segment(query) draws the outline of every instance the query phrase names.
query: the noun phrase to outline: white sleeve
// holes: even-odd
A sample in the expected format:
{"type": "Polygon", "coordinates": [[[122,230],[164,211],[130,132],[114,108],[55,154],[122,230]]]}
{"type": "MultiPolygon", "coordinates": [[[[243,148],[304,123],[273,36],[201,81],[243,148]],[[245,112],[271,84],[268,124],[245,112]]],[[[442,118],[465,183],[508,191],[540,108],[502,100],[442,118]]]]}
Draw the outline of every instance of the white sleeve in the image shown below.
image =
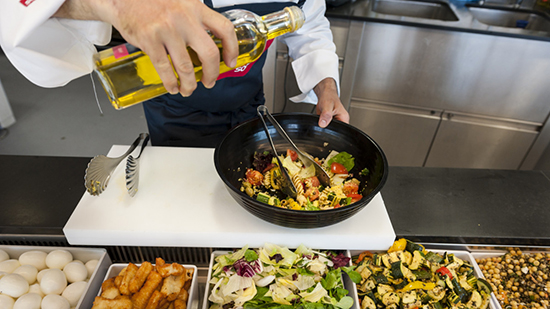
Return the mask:
{"type": "Polygon", "coordinates": [[[333,40],[329,22],[325,15],[326,7],[325,0],[307,0],[302,8],[305,14],[306,21],[302,27],[296,32],[285,35],[281,37],[282,42],[287,44],[289,51],[289,55],[293,60],[292,65],[301,94],[297,96],[290,98],[293,102],[317,103],[317,97],[313,89],[320,81],[328,77],[333,78],[336,82],[338,89],[338,93],[340,92],[338,66],[338,58],[333,40]]]}
{"type": "Polygon", "coordinates": [[[41,87],[57,87],[62,86],[74,79],[89,73],[94,69],[92,57],[96,50],[94,44],[105,45],[111,40],[111,26],[105,22],[51,18],[65,0],[11,0],[0,2],[0,45],[9,60],[27,79],[41,87]]]}

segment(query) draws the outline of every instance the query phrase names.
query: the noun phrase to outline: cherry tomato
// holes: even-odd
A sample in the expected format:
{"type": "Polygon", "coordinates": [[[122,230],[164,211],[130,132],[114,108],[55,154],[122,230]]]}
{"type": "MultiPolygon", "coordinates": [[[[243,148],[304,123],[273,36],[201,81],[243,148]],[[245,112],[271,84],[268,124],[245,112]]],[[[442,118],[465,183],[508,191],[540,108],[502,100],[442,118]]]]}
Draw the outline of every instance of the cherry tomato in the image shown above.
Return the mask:
{"type": "Polygon", "coordinates": [[[314,176],[307,178],[305,181],[306,185],[307,183],[309,187],[314,187],[316,188],[320,186],[320,182],[318,178],[315,176],[314,176]]]}
{"type": "Polygon", "coordinates": [[[340,208],[342,206],[340,204],[336,204],[334,207],[336,210],[336,208],[340,208]]]}
{"type": "Polygon", "coordinates": [[[349,203],[353,203],[358,201],[362,199],[363,197],[362,195],[358,194],[347,194],[347,197],[351,197],[351,202],[349,203]]]}
{"type": "Polygon", "coordinates": [[[343,189],[342,189],[344,194],[357,194],[359,189],[359,185],[355,182],[351,181],[349,181],[344,184],[343,189]]]}
{"type": "Polygon", "coordinates": [[[261,184],[263,180],[263,174],[258,171],[249,168],[246,173],[246,175],[247,181],[253,185],[257,186],[261,184]]]}
{"type": "Polygon", "coordinates": [[[336,174],[347,174],[348,172],[346,168],[342,164],[335,162],[334,161],[331,165],[331,171],[336,174]]]}
{"type": "Polygon", "coordinates": [[[313,201],[317,199],[318,198],[320,194],[318,189],[316,187],[312,187],[312,188],[307,189],[305,193],[304,194],[305,197],[309,199],[309,201],[313,201]]]}
{"type": "Polygon", "coordinates": [[[296,161],[298,158],[298,156],[296,152],[292,150],[288,149],[287,150],[287,156],[290,156],[292,161],[296,161]]]}

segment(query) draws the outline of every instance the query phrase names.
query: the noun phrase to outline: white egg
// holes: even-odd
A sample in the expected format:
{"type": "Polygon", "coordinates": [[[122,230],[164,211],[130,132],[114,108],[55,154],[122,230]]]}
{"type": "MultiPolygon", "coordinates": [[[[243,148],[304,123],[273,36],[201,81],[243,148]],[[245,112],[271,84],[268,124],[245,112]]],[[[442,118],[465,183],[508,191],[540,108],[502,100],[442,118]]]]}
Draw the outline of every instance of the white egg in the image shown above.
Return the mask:
{"type": "Polygon", "coordinates": [[[0,262],[10,259],[9,254],[3,250],[1,248],[0,250],[0,262]]]}
{"type": "Polygon", "coordinates": [[[97,267],[97,266],[99,262],[96,258],[85,263],[85,265],[87,269],[88,273],[88,277],[86,278],[90,278],[97,267]]]}
{"type": "Polygon", "coordinates": [[[16,300],[13,309],[41,309],[41,307],[42,297],[38,294],[32,293],[28,293],[24,295],[23,295],[16,300]]]}
{"type": "Polygon", "coordinates": [[[49,270],[50,269],[42,269],[44,270],[39,271],[37,275],[37,282],[40,283],[43,276],[45,272],[49,270]]]}
{"type": "Polygon", "coordinates": [[[67,286],[61,295],[63,297],[68,300],[71,307],[75,307],[86,289],[88,283],[83,281],[79,281],[71,284],[67,286]]]}
{"type": "Polygon", "coordinates": [[[25,278],[29,284],[32,284],[36,282],[36,279],[38,272],[37,268],[31,265],[22,265],[13,271],[13,273],[19,274],[25,278]]]}
{"type": "Polygon", "coordinates": [[[54,294],[60,295],[67,286],[67,282],[66,278],[64,274],[61,270],[57,269],[50,269],[45,271],[41,279],[40,283],[40,287],[43,293],[47,295],[54,294]]]}
{"type": "Polygon", "coordinates": [[[11,297],[7,295],[1,294],[0,295],[0,309],[12,309],[15,302],[15,300],[11,297]]]}
{"type": "Polygon", "coordinates": [[[80,262],[73,261],[73,262],[68,263],[63,269],[63,271],[66,277],[68,282],[71,283],[86,280],[88,272],[86,266],[80,262]]]}
{"type": "Polygon", "coordinates": [[[71,253],[65,250],[55,250],[48,253],[48,254],[46,258],[46,263],[47,267],[51,268],[60,269],[64,269],[62,268],[73,260],[73,257],[71,253]]]}
{"type": "Polygon", "coordinates": [[[18,260],[14,259],[9,259],[1,262],[0,263],[0,271],[6,272],[7,273],[11,273],[17,268],[20,266],[21,266],[18,260]]]}
{"type": "Polygon", "coordinates": [[[70,309],[70,305],[68,301],[64,298],[59,295],[51,294],[52,295],[47,295],[42,299],[41,306],[42,309],[70,309]]]}
{"type": "Polygon", "coordinates": [[[28,292],[29,288],[29,285],[26,279],[22,276],[18,274],[8,274],[0,279],[0,290],[2,293],[16,298],[28,292]]]}
{"type": "Polygon", "coordinates": [[[46,258],[48,254],[46,252],[40,251],[28,251],[24,253],[19,257],[19,261],[21,265],[31,265],[36,267],[39,271],[46,268],[46,258]]]}
{"type": "Polygon", "coordinates": [[[45,295],[42,291],[39,284],[37,283],[36,283],[29,286],[29,290],[28,293],[34,293],[40,295],[42,297],[46,296],[45,295]]]}

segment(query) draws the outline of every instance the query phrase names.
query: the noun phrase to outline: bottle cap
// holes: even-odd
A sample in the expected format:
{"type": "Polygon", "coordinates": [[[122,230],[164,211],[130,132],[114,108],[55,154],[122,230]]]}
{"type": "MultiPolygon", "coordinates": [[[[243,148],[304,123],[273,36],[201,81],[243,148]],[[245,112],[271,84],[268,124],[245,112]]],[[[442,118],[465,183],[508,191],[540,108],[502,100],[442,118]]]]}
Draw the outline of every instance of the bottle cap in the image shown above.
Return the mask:
{"type": "Polygon", "coordinates": [[[295,6],[288,6],[290,7],[285,7],[285,9],[284,10],[288,12],[290,17],[291,22],[293,29],[293,31],[300,29],[303,25],[305,21],[305,15],[304,13],[299,7],[295,6]]]}

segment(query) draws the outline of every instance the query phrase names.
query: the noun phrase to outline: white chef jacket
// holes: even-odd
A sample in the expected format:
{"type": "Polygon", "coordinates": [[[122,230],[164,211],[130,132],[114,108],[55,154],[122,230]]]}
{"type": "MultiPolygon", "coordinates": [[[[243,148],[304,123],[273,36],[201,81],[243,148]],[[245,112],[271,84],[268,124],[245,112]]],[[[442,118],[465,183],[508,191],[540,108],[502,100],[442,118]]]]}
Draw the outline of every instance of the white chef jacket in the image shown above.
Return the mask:
{"type": "MultiPolygon", "coordinates": [[[[60,87],[77,78],[90,73],[95,68],[92,57],[96,50],[95,45],[106,45],[111,39],[111,25],[98,21],[87,21],[56,18],[51,17],[65,0],[1,0],[0,5],[0,45],[9,60],[25,77],[35,84],[42,87],[60,87]]],[[[306,23],[297,31],[278,38],[289,47],[289,56],[294,60],[292,64],[301,94],[290,99],[296,102],[317,103],[317,98],[312,88],[327,77],[334,78],[339,88],[338,77],[338,61],[328,21],[325,17],[325,0],[307,0],[303,7],[306,23]]],[[[216,8],[249,3],[273,2],[273,0],[213,0],[213,4],[216,8]]]]}

